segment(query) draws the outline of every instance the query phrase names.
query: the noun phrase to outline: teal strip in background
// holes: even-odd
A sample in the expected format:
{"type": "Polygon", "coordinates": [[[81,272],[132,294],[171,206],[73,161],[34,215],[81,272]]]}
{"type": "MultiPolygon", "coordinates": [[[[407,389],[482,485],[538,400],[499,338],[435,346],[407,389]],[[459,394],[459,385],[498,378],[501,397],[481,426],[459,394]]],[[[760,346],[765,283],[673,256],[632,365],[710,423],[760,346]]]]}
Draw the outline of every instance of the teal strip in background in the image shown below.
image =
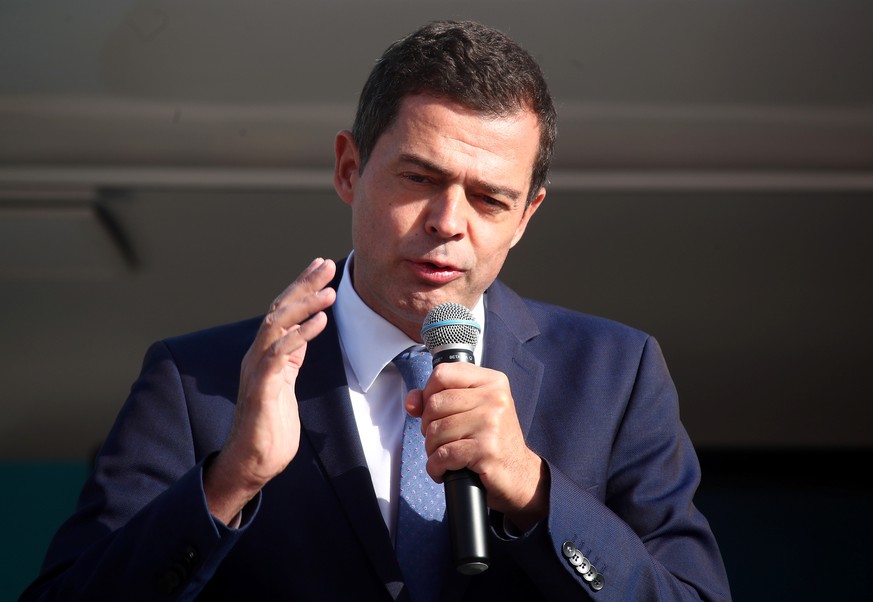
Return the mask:
{"type": "Polygon", "coordinates": [[[0,600],[14,601],[37,575],[50,540],[61,523],[72,513],[81,488],[91,469],[88,462],[60,461],[32,461],[10,462],[0,462],[0,482],[2,486],[0,497],[0,513],[3,523],[0,539],[0,600]]]}

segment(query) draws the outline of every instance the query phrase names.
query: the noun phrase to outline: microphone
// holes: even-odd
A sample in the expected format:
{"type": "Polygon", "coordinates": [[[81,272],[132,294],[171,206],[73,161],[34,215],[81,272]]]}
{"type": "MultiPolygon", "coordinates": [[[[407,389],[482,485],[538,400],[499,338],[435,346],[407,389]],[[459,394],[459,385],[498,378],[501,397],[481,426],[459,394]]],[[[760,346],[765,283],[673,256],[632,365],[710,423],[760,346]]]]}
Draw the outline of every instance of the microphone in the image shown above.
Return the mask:
{"type": "MultiPolygon", "coordinates": [[[[459,573],[473,575],[485,571],[490,565],[487,536],[487,511],[484,488],[478,475],[468,468],[454,471],[447,471],[444,477],[446,508],[454,564],[459,573]]],[[[432,308],[425,318],[421,333],[426,348],[433,355],[433,367],[445,362],[463,362],[474,363],[473,352],[477,344],[481,328],[468,308],[456,303],[445,303],[432,308]]]]}

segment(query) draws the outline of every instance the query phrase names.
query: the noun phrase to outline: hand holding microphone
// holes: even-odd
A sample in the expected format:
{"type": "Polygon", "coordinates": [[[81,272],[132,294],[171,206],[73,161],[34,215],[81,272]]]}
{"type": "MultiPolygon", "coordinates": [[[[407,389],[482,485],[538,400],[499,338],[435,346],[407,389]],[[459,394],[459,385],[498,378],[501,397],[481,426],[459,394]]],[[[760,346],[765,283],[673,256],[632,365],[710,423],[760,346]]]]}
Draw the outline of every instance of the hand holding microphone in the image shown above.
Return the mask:
{"type": "Polygon", "coordinates": [[[546,515],[548,504],[548,472],[543,460],[526,446],[516,412],[507,377],[501,372],[477,366],[473,363],[473,352],[478,342],[480,328],[468,308],[455,303],[447,303],[433,308],[423,322],[422,338],[434,359],[434,371],[418,402],[415,397],[407,409],[415,415],[421,415],[428,456],[427,472],[436,480],[445,482],[447,511],[455,566],[461,573],[475,574],[488,568],[488,528],[487,507],[502,513],[520,530],[525,531],[546,515]]]}
{"type": "MultiPolygon", "coordinates": [[[[447,471],[444,475],[446,506],[453,561],[457,570],[463,574],[477,574],[487,569],[489,565],[487,530],[487,511],[484,488],[477,474],[466,468],[447,471]]],[[[445,303],[434,308],[426,315],[421,333],[426,348],[432,354],[434,368],[443,363],[465,362],[475,364],[474,352],[481,329],[468,308],[455,303],[445,303]]]]}

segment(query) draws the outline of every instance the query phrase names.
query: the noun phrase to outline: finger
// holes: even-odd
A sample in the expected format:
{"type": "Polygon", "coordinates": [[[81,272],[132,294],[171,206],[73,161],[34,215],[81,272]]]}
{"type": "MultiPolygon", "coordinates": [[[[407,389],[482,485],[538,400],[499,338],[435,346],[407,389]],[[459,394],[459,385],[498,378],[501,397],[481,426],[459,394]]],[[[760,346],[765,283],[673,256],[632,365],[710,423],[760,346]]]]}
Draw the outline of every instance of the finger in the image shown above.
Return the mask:
{"type": "Polygon", "coordinates": [[[504,374],[500,372],[469,365],[468,369],[456,371],[443,371],[429,381],[423,392],[425,407],[422,418],[426,421],[438,420],[447,416],[470,411],[482,406],[488,406],[491,412],[502,412],[510,408],[514,413],[514,404],[508,380],[504,374]],[[446,384],[455,385],[454,388],[443,388],[446,384]]]}
{"type": "Polygon", "coordinates": [[[335,300],[335,290],[330,287],[325,287],[313,293],[303,296],[291,303],[287,303],[267,314],[262,325],[262,329],[269,337],[270,331],[274,331],[272,337],[279,337],[286,331],[298,327],[317,313],[332,305],[335,300]]]}
{"type": "Polygon", "coordinates": [[[476,450],[475,442],[468,440],[461,440],[440,447],[433,453],[429,455],[426,464],[426,471],[435,482],[442,483],[444,479],[446,471],[473,467],[476,450]]]}
{"type": "Polygon", "coordinates": [[[449,389],[464,389],[484,386],[489,383],[502,379],[508,381],[503,373],[466,362],[457,362],[453,363],[443,363],[436,365],[424,389],[426,398],[442,390],[449,389]]]}
{"type": "Polygon", "coordinates": [[[315,258],[310,264],[271,304],[268,312],[273,312],[287,303],[292,302],[305,295],[314,293],[323,288],[332,280],[336,271],[336,265],[331,259],[315,258]]]}
{"type": "Polygon", "coordinates": [[[252,347],[262,353],[271,347],[279,339],[314,315],[330,306],[335,300],[336,292],[331,288],[326,286],[332,278],[336,267],[330,259],[313,267],[312,264],[273,304],[263,320],[252,347]]]}
{"type": "Polygon", "coordinates": [[[414,417],[421,417],[424,409],[424,404],[421,390],[417,389],[414,389],[409,391],[404,403],[404,407],[409,414],[414,417]]]}
{"type": "Polygon", "coordinates": [[[473,439],[485,432],[489,426],[482,418],[481,413],[473,411],[454,414],[435,420],[429,421],[422,419],[422,429],[425,439],[425,450],[428,455],[435,453],[440,447],[459,440],[473,439]]]}
{"type": "Polygon", "coordinates": [[[422,393],[423,402],[422,421],[427,422],[438,420],[452,415],[471,411],[482,404],[487,402],[489,393],[483,388],[470,389],[465,388],[461,389],[444,389],[428,395],[426,388],[422,393]]]}
{"type": "Polygon", "coordinates": [[[287,361],[289,357],[322,332],[327,324],[327,316],[323,311],[319,311],[301,324],[290,329],[282,336],[276,339],[271,345],[269,349],[269,355],[282,365],[287,361]]]}
{"type": "Polygon", "coordinates": [[[253,351],[258,357],[272,350],[286,354],[291,353],[302,344],[308,341],[321,332],[326,324],[326,315],[322,312],[335,301],[335,290],[326,288],[315,294],[305,297],[295,304],[286,306],[266,315],[252,346],[253,351]]]}

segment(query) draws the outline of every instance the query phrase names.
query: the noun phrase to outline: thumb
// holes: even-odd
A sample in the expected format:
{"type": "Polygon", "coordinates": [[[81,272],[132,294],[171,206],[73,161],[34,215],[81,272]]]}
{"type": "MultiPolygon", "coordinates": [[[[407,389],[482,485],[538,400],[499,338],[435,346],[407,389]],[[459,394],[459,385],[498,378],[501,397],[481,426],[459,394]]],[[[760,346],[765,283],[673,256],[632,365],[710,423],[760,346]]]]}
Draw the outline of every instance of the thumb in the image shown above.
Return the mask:
{"type": "Polygon", "coordinates": [[[421,417],[424,407],[422,390],[418,389],[414,389],[409,392],[404,403],[404,407],[409,414],[414,417],[421,417]]]}

